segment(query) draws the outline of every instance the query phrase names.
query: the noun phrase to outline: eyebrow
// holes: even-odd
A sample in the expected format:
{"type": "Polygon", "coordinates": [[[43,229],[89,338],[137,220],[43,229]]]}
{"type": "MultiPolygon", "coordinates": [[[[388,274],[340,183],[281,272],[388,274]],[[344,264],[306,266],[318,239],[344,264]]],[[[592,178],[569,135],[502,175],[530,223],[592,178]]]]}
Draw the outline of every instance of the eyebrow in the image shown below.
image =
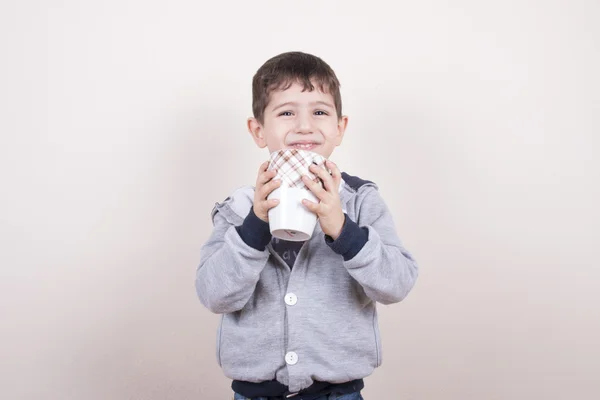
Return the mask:
{"type": "MultiPolygon", "coordinates": [[[[285,102],[273,108],[273,112],[279,109],[280,108],[287,106],[296,106],[299,104],[295,102],[285,102]]],[[[331,104],[323,101],[318,101],[309,103],[311,105],[322,105],[330,108],[334,108],[335,107],[331,104]]]]}

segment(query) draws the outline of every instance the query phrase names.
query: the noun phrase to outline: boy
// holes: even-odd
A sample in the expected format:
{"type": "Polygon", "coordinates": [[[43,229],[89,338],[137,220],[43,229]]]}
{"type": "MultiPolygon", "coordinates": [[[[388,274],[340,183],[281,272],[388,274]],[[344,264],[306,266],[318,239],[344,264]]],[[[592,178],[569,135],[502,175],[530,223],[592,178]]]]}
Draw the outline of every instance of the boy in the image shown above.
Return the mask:
{"type": "MultiPolygon", "coordinates": [[[[217,359],[226,376],[233,380],[234,399],[354,400],[362,398],[363,379],[381,364],[381,347],[375,302],[389,304],[401,301],[412,288],[418,274],[414,259],[403,247],[396,233],[392,217],[375,184],[341,172],[334,163],[327,161],[331,175],[321,168],[311,167],[311,172],[321,179],[322,185],[304,177],[304,182],[320,201],[316,203],[305,200],[304,205],[318,216],[318,223],[312,237],[305,242],[290,242],[271,238],[267,210],[277,206],[277,200],[267,200],[267,196],[281,184],[266,162],[260,166],[255,187],[248,186],[238,189],[222,203],[217,203],[212,212],[214,231],[202,248],[196,279],[197,294],[205,307],[222,316],[217,336],[217,359]]],[[[307,149],[328,158],[342,140],[349,119],[343,114],[338,80],[332,69],[320,58],[299,51],[279,55],[267,61],[253,77],[253,118],[248,119],[248,129],[256,144],[270,152],[290,148],[307,149]]]]}

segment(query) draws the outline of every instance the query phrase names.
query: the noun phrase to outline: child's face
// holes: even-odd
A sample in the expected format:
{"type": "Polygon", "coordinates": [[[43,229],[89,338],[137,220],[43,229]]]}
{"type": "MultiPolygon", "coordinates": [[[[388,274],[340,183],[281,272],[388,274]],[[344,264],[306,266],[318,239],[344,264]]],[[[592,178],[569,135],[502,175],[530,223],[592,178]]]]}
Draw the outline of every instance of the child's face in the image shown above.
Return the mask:
{"type": "Polygon", "coordinates": [[[260,124],[255,118],[248,119],[248,128],[256,143],[261,148],[267,147],[270,153],[278,150],[295,148],[309,150],[329,158],[335,147],[341,144],[348,120],[346,116],[338,119],[332,94],[321,92],[316,85],[313,91],[302,91],[303,86],[295,83],[285,90],[277,90],[272,92],[268,103],[264,111],[264,123],[260,124]]]}

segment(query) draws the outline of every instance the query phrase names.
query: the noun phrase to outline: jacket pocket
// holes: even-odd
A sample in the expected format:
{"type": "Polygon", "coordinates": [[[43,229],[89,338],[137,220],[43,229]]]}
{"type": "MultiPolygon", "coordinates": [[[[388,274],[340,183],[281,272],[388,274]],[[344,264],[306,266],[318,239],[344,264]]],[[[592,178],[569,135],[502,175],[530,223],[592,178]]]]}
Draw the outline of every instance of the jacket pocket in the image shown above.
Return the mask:
{"type": "Polygon", "coordinates": [[[218,328],[216,338],[216,354],[217,362],[220,367],[222,366],[221,361],[221,351],[220,353],[221,347],[221,341],[224,318],[224,315],[221,315],[221,317],[218,328]]]}
{"type": "Polygon", "coordinates": [[[374,335],[375,347],[376,363],[376,367],[381,366],[382,362],[382,349],[381,340],[378,321],[378,317],[376,307],[373,307],[373,325],[374,335]]]}

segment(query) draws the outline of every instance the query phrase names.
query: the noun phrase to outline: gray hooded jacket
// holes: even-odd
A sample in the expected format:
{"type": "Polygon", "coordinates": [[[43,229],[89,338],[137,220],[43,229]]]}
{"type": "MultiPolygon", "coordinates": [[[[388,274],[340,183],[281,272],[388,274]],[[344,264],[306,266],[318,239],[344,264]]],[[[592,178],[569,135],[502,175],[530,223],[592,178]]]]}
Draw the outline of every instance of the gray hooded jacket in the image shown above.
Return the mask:
{"type": "Polygon", "coordinates": [[[341,235],[335,240],[323,233],[318,222],[312,237],[304,243],[292,268],[274,251],[267,223],[257,218],[252,211],[254,187],[246,186],[238,189],[224,201],[216,204],[212,212],[213,232],[202,248],[196,276],[196,289],[201,302],[212,312],[222,314],[217,334],[217,359],[226,376],[234,380],[260,382],[277,379],[294,393],[308,387],[315,381],[339,383],[367,377],[381,364],[382,354],[375,302],[389,304],[401,301],[413,287],[418,274],[416,262],[398,238],[392,217],[375,184],[344,173],[340,191],[340,198],[346,218],[341,235]]]}

